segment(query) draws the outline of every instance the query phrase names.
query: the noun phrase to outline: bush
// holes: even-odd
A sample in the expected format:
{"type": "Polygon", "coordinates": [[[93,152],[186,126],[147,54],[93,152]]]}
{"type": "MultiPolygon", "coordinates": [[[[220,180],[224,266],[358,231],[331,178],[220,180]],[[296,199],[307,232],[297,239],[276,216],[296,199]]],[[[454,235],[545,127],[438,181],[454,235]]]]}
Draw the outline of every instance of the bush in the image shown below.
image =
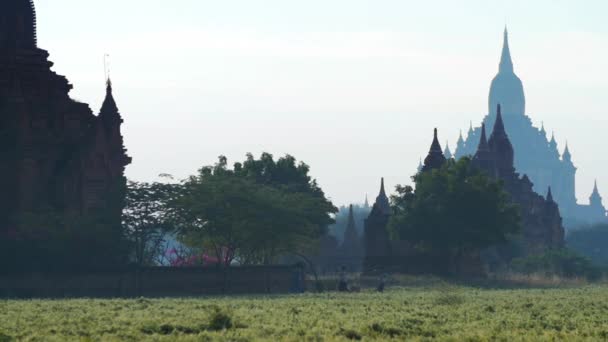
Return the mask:
{"type": "Polygon", "coordinates": [[[12,342],[13,340],[14,339],[10,336],[6,335],[1,332],[0,333],[0,342],[12,342]]]}
{"type": "Polygon", "coordinates": [[[543,254],[514,259],[511,263],[511,269],[516,272],[527,274],[541,273],[548,275],[555,275],[569,278],[584,277],[590,280],[596,280],[601,277],[601,271],[592,264],[590,260],[568,249],[562,249],[558,250],[548,250],[543,254]]]}
{"type": "Polygon", "coordinates": [[[231,329],[233,326],[233,322],[231,316],[227,313],[218,308],[217,307],[211,316],[208,328],[208,330],[213,331],[218,331],[231,329]]]}

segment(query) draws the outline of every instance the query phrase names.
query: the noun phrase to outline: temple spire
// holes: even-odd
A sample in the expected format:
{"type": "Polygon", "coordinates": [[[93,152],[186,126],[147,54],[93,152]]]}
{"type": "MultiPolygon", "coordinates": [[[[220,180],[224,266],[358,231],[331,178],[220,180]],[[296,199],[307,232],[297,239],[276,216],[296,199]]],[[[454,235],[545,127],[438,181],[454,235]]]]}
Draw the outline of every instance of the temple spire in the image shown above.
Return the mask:
{"type": "Polygon", "coordinates": [[[499,103],[497,106],[497,116],[493,130],[492,136],[493,135],[502,136],[502,135],[506,135],[503,118],[502,115],[501,105],[499,103]]]}
{"type": "Polygon", "coordinates": [[[549,186],[548,191],[546,198],[546,201],[552,203],[554,202],[554,198],[553,198],[551,186],[549,186]]]}
{"type": "Polygon", "coordinates": [[[597,207],[603,206],[602,202],[602,198],[600,194],[598,189],[597,180],[595,180],[594,184],[594,188],[592,193],[590,197],[590,205],[593,206],[599,206],[597,207]]]}
{"type": "Polygon", "coordinates": [[[481,136],[478,148],[478,151],[483,151],[481,152],[489,151],[489,148],[487,139],[487,135],[485,125],[485,123],[482,123],[482,129],[481,136]]]}
{"type": "Polygon", "coordinates": [[[390,203],[388,198],[386,194],[385,187],[384,178],[382,178],[381,181],[381,186],[379,194],[376,199],[376,200],[374,204],[374,208],[377,208],[380,212],[381,213],[385,215],[389,215],[390,213],[390,203]]]}
{"type": "Polygon", "coordinates": [[[562,160],[567,161],[571,161],[571,154],[569,150],[568,142],[566,140],[566,144],[565,149],[562,156],[562,160]]]}
{"type": "Polygon", "coordinates": [[[497,106],[497,115],[493,131],[488,141],[488,145],[491,152],[494,156],[495,164],[499,175],[508,175],[513,172],[514,164],[514,152],[512,144],[505,129],[502,113],[501,106],[499,103],[497,106]]]}
{"type": "Polygon", "coordinates": [[[101,108],[99,116],[106,126],[111,126],[117,124],[121,124],[123,121],[113,95],[112,82],[109,77],[106,81],[106,95],[101,108]]]}
{"type": "Polygon", "coordinates": [[[437,169],[441,168],[446,161],[444,154],[438,139],[438,131],[436,127],[434,130],[434,138],[431,147],[427,156],[424,161],[424,165],[423,170],[425,172],[433,169],[437,169]]]}
{"type": "Polygon", "coordinates": [[[505,27],[504,36],[503,47],[500,65],[499,69],[499,73],[513,73],[514,71],[513,64],[510,51],[508,36],[508,32],[507,27],[505,27]]]}
{"type": "Polygon", "coordinates": [[[354,244],[358,239],[358,233],[356,228],[356,224],[355,222],[353,205],[352,204],[349,206],[349,210],[347,226],[345,233],[344,240],[344,244],[348,244],[349,243],[354,244]]]}
{"type": "Polygon", "coordinates": [[[444,153],[445,158],[448,159],[448,160],[453,158],[452,152],[451,151],[449,147],[449,142],[446,141],[446,147],[444,153]]]}

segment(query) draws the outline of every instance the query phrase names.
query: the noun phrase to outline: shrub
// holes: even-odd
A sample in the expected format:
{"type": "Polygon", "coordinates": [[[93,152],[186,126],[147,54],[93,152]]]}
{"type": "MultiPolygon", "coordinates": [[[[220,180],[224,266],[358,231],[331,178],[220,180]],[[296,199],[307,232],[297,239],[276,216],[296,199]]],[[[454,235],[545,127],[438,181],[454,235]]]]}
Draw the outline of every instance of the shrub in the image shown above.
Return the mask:
{"type": "Polygon", "coordinates": [[[3,334],[5,333],[0,332],[0,342],[12,342],[13,340],[14,339],[10,336],[3,334]]]}
{"type": "Polygon", "coordinates": [[[355,340],[357,341],[362,340],[362,337],[360,333],[356,331],[352,330],[347,330],[341,329],[340,334],[350,340],[355,340]]]}
{"type": "Polygon", "coordinates": [[[524,258],[520,258],[514,259],[511,263],[511,269],[516,272],[527,274],[542,273],[549,275],[556,275],[562,277],[574,278],[579,277],[584,277],[590,280],[596,280],[601,277],[601,272],[597,267],[593,266],[590,260],[568,249],[562,249],[558,250],[549,250],[542,254],[529,256],[524,258]]]}
{"type": "Polygon", "coordinates": [[[216,308],[212,315],[211,314],[208,330],[215,331],[227,330],[233,328],[233,321],[230,315],[218,308],[216,308]]]}

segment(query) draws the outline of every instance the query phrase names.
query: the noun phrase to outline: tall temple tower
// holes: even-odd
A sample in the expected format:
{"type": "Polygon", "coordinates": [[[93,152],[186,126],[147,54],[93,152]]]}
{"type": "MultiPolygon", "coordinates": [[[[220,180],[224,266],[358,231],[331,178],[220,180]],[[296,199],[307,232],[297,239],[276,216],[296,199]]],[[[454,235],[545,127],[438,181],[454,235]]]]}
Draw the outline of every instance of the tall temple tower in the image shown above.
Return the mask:
{"type": "Polygon", "coordinates": [[[48,211],[83,216],[102,215],[105,223],[120,224],[126,181],[124,175],[125,167],[132,161],[126,154],[121,133],[122,119],[113,97],[111,84],[108,80],[105,100],[98,116],[94,115],[88,105],[71,99],[69,93],[72,88],[67,79],[50,70],[54,63],[48,61],[49,53],[37,47],[35,9],[32,0],[1,0],[0,5],[0,233],[18,224],[22,214],[48,211]]]}
{"type": "MultiPolygon", "coordinates": [[[[588,205],[579,205],[576,200],[575,185],[576,169],[568,145],[561,156],[554,135],[549,140],[544,125],[539,129],[533,125],[531,120],[526,114],[526,100],[523,84],[520,78],[516,75],[509,42],[509,34],[505,28],[503,45],[498,73],[491,82],[488,104],[488,113],[481,122],[486,128],[494,127],[497,119],[497,107],[501,105],[504,130],[509,132],[509,136],[514,152],[514,165],[517,172],[528,176],[536,192],[544,194],[550,186],[554,200],[558,204],[566,226],[573,227],[582,224],[590,224],[608,221],[605,208],[598,210],[604,214],[588,215],[590,210],[588,205]]],[[[455,155],[456,159],[466,156],[474,156],[477,152],[482,133],[482,127],[475,127],[471,126],[465,140],[461,134],[458,141],[455,155]]]]}

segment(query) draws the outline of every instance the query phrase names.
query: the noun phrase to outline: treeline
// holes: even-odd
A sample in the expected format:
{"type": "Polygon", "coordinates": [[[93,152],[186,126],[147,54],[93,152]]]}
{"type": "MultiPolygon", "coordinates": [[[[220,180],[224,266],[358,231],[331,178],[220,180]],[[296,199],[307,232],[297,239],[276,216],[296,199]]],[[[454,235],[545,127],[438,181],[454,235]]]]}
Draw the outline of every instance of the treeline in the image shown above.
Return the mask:
{"type": "Polygon", "coordinates": [[[229,165],[226,157],[220,157],[215,165],[204,167],[186,180],[175,182],[168,177],[166,182],[147,183],[141,182],[128,182],[124,198],[124,213],[122,223],[109,226],[99,217],[84,220],[75,216],[39,213],[21,220],[22,224],[0,243],[2,269],[72,270],[76,268],[108,268],[126,266],[168,265],[179,266],[212,265],[225,266],[237,262],[241,264],[271,264],[286,255],[312,252],[318,245],[319,239],[327,234],[337,209],[309,174],[310,167],[291,156],[274,159],[272,155],[265,153],[258,160],[249,154],[245,161],[229,165]]]}

